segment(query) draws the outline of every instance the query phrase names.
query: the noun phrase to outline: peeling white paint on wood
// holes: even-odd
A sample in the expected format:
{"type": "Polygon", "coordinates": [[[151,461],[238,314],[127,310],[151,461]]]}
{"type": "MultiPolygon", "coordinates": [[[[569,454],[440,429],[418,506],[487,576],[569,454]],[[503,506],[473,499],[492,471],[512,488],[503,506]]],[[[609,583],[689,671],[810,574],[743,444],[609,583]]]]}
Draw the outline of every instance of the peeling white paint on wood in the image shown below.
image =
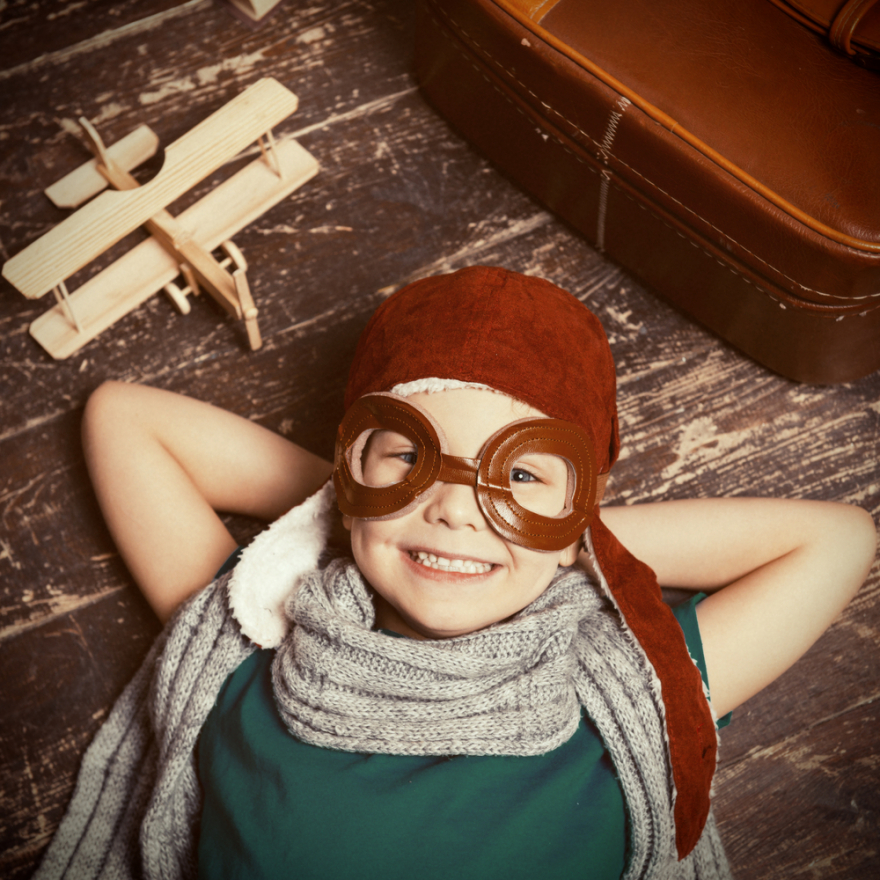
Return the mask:
{"type": "Polygon", "coordinates": [[[89,595],[79,596],[66,593],[53,597],[34,600],[32,592],[28,597],[29,601],[25,603],[29,608],[34,608],[37,612],[31,619],[0,628],[0,642],[15,636],[19,636],[31,630],[44,626],[49,623],[119,593],[124,588],[120,586],[106,589],[89,595]]]}

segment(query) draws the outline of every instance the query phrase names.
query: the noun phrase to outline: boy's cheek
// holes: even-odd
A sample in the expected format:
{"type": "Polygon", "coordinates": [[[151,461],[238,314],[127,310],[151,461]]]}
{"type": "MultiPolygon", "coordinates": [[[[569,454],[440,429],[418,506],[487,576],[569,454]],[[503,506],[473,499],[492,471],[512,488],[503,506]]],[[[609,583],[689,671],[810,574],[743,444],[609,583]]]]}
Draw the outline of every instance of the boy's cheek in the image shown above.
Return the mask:
{"type": "Polygon", "coordinates": [[[581,544],[579,541],[561,551],[559,559],[559,565],[564,566],[569,566],[574,564],[577,560],[581,544]]]}

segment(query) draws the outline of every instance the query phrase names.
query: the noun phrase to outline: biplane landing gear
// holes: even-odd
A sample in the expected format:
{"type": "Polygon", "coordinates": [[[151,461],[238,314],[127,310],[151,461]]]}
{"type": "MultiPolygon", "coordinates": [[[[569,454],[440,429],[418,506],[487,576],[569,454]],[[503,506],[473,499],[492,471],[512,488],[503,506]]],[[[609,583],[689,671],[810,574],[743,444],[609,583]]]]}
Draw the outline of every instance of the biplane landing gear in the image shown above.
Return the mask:
{"type": "Polygon", "coordinates": [[[191,305],[186,295],[192,292],[196,292],[189,285],[182,289],[174,282],[167,283],[162,289],[181,314],[185,315],[190,313],[191,309],[191,305]]]}
{"type": "Polygon", "coordinates": [[[222,267],[235,266],[232,275],[248,337],[251,350],[257,350],[263,345],[257,321],[258,312],[249,288],[249,284],[246,277],[247,263],[242,253],[232,240],[226,240],[219,245],[227,258],[219,262],[222,267]]]}
{"type": "Polygon", "coordinates": [[[220,248],[226,256],[219,264],[224,268],[233,265],[236,270],[247,271],[248,265],[242,253],[236,244],[231,240],[227,240],[221,243],[220,248]]]}
{"type": "Polygon", "coordinates": [[[201,292],[195,272],[187,263],[180,263],[180,273],[184,278],[186,286],[182,289],[176,284],[171,282],[163,286],[163,290],[182,315],[190,314],[191,308],[187,295],[191,293],[196,297],[201,292]]]}
{"type": "MultiPolygon", "coordinates": [[[[226,240],[219,245],[225,256],[218,264],[221,269],[225,271],[232,267],[231,275],[241,314],[244,321],[251,350],[256,350],[263,346],[257,320],[258,312],[251,294],[246,275],[248,266],[243,254],[232,240],[226,240]]],[[[198,295],[200,290],[196,274],[188,264],[182,263],[179,269],[187,285],[182,288],[173,282],[164,285],[163,290],[181,314],[189,314],[191,305],[187,297],[189,294],[198,295]]]]}

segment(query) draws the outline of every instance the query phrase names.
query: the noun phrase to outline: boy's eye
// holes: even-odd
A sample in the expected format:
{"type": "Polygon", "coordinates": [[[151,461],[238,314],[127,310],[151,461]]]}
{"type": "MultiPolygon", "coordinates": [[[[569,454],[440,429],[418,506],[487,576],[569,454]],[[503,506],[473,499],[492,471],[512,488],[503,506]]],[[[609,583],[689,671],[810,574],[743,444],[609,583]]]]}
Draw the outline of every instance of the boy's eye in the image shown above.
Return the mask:
{"type": "Polygon", "coordinates": [[[511,472],[510,476],[511,482],[517,483],[534,482],[538,482],[537,477],[528,471],[520,468],[514,468],[511,472]]]}
{"type": "Polygon", "coordinates": [[[399,483],[405,479],[417,462],[418,452],[410,438],[390,430],[377,430],[370,435],[362,453],[362,471],[365,485],[378,487],[399,483]]]}
{"type": "Polygon", "coordinates": [[[565,459],[553,454],[528,452],[511,463],[509,484],[513,499],[528,511],[545,516],[559,516],[565,509],[567,504],[569,477],[569,466],[565,459]]]}

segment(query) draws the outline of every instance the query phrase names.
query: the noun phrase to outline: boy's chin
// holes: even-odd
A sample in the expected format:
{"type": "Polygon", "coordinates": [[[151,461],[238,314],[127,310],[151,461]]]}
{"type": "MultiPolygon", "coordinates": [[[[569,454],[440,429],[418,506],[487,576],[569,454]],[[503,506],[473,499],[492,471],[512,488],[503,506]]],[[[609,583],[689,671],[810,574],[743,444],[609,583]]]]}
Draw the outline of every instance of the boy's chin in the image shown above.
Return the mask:
{"type": "Polygon", "coordinates": [[[374,601],[376,609],[376,628],[387,630],[412,638],[422,640],[442,640],[466,635],[483,630],[512,616],[516,611],[504,618],[484,617],[475,612],[471,615],[463,614],[448,615],[439,613],[435,614],[426,613],[410,614],[401,612],[374,590],[374,601]]]}

